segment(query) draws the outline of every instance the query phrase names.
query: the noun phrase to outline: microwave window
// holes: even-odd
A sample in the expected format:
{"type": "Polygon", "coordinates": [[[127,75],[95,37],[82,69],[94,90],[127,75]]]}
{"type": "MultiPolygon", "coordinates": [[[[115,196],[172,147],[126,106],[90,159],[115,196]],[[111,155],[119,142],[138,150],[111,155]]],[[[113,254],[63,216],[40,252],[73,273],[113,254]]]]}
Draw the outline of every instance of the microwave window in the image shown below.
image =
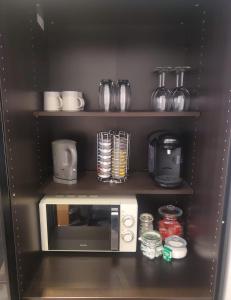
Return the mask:
{"type": "MultiPolygon", "coordinates": [[[[118,231],[118,226],[115,226],[115,214],[117,214],[117,220],[119,220],[119,206],[95,205],[60,205],[47,205],[47,217],[48,239],[49,250],[92,251],[107,251],[112,250],[112,232],[115,236],[115,230],[118,231]]],[[[118,248],[118,245],[113,245],[113,247],[118,248]]],[[[114,238],[113,244],[115,244],[115,240],[114,238]]]]}

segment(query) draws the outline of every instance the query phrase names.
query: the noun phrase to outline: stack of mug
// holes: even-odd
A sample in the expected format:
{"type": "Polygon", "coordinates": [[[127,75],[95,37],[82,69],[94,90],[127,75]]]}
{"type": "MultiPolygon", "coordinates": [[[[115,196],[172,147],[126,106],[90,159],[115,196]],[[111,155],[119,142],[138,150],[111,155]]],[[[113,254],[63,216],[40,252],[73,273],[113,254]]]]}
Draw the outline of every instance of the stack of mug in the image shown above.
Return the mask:
{"type": "Polygon", "coordinates": [[[82,111],[84,110],[85,102],[83,97],[83,93],[78,91],[64,91],[60,92],[52,91],[45,91],[44,94],[44,110],[47,111],[82,111]]]}

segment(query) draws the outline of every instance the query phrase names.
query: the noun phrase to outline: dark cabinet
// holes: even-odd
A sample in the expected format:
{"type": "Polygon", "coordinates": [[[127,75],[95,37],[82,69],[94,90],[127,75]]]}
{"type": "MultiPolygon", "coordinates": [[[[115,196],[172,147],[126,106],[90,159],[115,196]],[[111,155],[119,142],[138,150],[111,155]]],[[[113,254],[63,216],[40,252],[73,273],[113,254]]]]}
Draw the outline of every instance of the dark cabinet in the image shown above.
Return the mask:
{"type": "MultiPolygon", "coordinates": [[[[230,2],[225,0],[201,0],[195,1],[167,0],[0,0],[0,63],[1,109],[3,136],[1,159],[6,163],[5,181],[0,184],[7,190],[5,202],[8,208],[4,210],[5,219],[9,220],[9,235],[14,243],[7,243],[8,252],[15,254],[15,278],[21,299],[71,298],[78,299],[107,299],[126,298],[166,300],[174,299],[207,300],[218,299],[216,295],[219,276],[222,234],[225,220],[224,213],[230,143],[231,84],[230,79],[230,2]],[[168,264],[161,259],[149,261],[139,254],[103,253],[98,254],[48,253],[41,252],[38,204],[43,195],[93,195],[115,195],[137,194],[140,212],[147,210],[154,212],[163,204],[176,204],[184,210],[184,220],[185,236],[190,246],[187,258],[168,264]],[[179,189],[161,189],[149,178],[147,170],[147,136],[151,132],[159,129],[172,130],[182,136],[185,151],[183,174],[186,183],[179,189]],[[96,181],[96,132],[116,128],[131,132],[130,177],[126,183],[110,188],[96,181]],[[156,67],[189,65],[193,69],[185,75],[185,83],[192,95],[190,112],[152,112],[150,106],[151,91],[157,86],[157,79],[153,72],[156,67]],[[77,184],[68,188],[52,181],[52,166],[51,143],[54,139],[65,139],[77,140],[79,180],[77,184]],[[125,113],[113,112],[106,113],[99,111],[98,98],[98,83],[103,79],[129,79],[132,89],[131,111],[125,113]],[[51,91],[74,90],[84,91],[86,107],[84,112],[43,112],[43,92],[47,90],[51,91]]],[[[175,88],[175,77],[173,73],[167,75],[167,84],[170,89],[175,88]]]]}
{"type": "MultiPolygon", "coordinates": [[[[2,215],[2,211],[0,210],[0,253],[0,298],[4,300],[9,300],[10,298],[9,292],[8,273],[6,257],[5,240],[5,238],[3,228],[3,224],[2,219],[3,219],[2,215]]],[[[1,201],[1,197],[0,199],[1,201]]]]}

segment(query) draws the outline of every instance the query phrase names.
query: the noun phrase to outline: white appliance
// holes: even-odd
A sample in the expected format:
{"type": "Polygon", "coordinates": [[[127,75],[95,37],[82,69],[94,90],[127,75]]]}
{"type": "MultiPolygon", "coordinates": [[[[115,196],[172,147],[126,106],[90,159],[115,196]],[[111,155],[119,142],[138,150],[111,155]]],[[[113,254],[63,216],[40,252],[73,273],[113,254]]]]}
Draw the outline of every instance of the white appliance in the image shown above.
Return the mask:
{"type": "Polygon", "coordinates": [[[137,201],[135,196],[54,196],[52,197],[45,197],[41,200],[39,205],[42,248],[43,251],[75,251],[98,252],[109,252],[113,251],[124,252],[135,252],[137,245],[137,222],[138,208],[137,201]]]}
{"type": "Polygon", "coordinates": [[[57,140],[52,142],[53,167],[54,177],[53,175],[54,182],[71,185],[77,183],[77,155],[76,142],[71,140],[57,140]]]}

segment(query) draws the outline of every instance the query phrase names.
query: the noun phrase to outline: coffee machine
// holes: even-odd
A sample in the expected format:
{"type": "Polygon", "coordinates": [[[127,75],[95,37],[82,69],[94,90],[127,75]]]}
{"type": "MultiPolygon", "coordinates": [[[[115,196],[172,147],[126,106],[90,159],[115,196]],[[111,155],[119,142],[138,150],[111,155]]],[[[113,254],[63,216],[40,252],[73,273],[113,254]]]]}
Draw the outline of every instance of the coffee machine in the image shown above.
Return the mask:
{"type": "Polygon", "coordinates": [[[148,138],[149,142],[148,167],[149,172],[150,174],[158,185],[165,188],[174,188],[178,187],[182,184],[183,180],[181,177],[182,157],[182,145],[180,140],[177,135],[167,131],[162,130],[151,133],[148,138]]]}

